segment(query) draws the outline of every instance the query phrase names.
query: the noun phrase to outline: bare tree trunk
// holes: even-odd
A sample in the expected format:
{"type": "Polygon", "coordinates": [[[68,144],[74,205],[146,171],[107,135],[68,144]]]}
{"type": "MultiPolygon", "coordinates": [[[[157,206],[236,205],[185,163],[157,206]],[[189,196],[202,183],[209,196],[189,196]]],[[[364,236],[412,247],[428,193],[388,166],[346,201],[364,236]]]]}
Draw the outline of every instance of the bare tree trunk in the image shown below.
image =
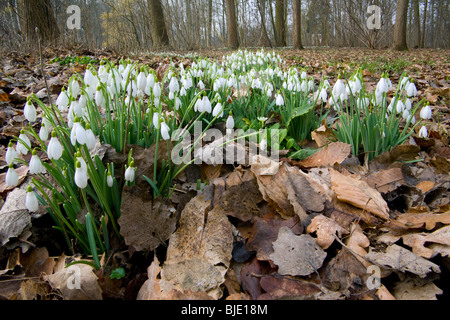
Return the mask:
{"type": "Polygon", "coordinates": [[[162,47],[168,47],[170,46],[168,34],[165,23],[164,13],[162,4],[160,0],[148,0],[148,4],[150,21],[152,30],[151,35],[152,37],[153,47],[159,48],[162,47]]]}
{"type": "Polygon", "coordinates": [[[428,0],[425,0],[424,9],[423,19],[422,30],[422,36],[420,42],[420,48],[424,48],[425,47],[426,29],[427,12],[428,6],[428,0]]]}
{"type": "Polygon", "coordinates": [[[206,38],[207,36],[206,42],[206,46],[209,48],[211,46],[212,32],[212,23],[213,9],[212,0],[208,0],[208,14],[207,29],[207,33],[206,38]]]}
{"type": "Polygon", "coordinates": [[[408,4],[408,0],[398,0],[396,16],[396,22],[394,28],[394,44],[393,49],[399,51],[403,51],[408,50],[407,42],[406,38],[407,32],[407,20],[408,4]]]}
{"type": "Polygon", "coordinates": [[[42,43],[48,43],[57,40],[60,35],[60,31],[57,24],[51,4],[51,0],[19,0],[19,5],[21,18],[20,21],[22,33],[24,39],[28,45],[35,46],[37,45],[36,33],[35,29],[38,28],[38,33],[42,43]]]}
{"type": "Polygon", "coordinates": [[[293,48],[296,49],[303,49],[301,33],[301,0],[293,0],[293,48]]]}
{"type": "Polygon", "coordinates": [[[267,32],[266,23],[266,0],[257,0],[258,12],[259,10],[261,21],[261,31],[262,45],[268,47],[266,46],[272,47],[272,45],[269,37],[267,32]]]}
{"type": "Polygon", "coordinates": [[[420,46],[421,32],[420,13],[419,0],[414,0],[413,5],[414,32],[415,37],[414,38],[414,47],[416,47],[416,48],[420,46]]]}
{"type": "Polygon", "coordinates": [[[231,49],[237,49],[239,46],[238,32],[236,16],[236,11],[235,4],[234,0],[225,0],[226,4],[227,25],[228,41],[228,47],[231,49]]]}
{"type": "Polygon", "coordinates": [[[286,46],[286,28],[285,11],[284,0],[276,0],[275,7],[276,14],[275,21],[275,26],[277,37],[277,46],[282,47],[286,46]]]}

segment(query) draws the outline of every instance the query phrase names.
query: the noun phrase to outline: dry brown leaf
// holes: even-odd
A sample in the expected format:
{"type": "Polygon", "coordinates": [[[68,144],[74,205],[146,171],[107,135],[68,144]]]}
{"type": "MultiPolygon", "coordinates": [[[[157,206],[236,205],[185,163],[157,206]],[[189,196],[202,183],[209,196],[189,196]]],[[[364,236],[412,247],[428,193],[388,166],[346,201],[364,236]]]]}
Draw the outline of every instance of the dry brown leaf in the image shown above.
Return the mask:
{"type": "Polygon", "coordinates": [[[426,193],[435,187],[435,183],[431,181],[423,181],[416,185],[416,189],[417,188],[423,192],[421,193],[426,193]]]}
{"type": "Polygon", "coordinates": [[[188,291],[197,292],[205,292],[214,299],[220,298],[222,294],[220,286],[225,280],[225,275],[228,269],[232,257],[233,237],[231,225],[226,215],[218,210],[210,210],[211,202],[205,200],[204,196],[200,195],[192,199],[185,207],[181,215],[177,231],[170,237],[166,260],[162,268],[160,285],[163,292],[167,293],[173,290],[184,292],[188,291]]]}
{"type": "Polygon", "coordinates": [[[329,144],[311,156],[302,161],[296,161],[292,163],[297,166],[303,168],[326,167],[334,165],[336,163],[341,163],[350,155],[351,149],[351,145],[340,142],[336,142],[329,144]]]}
{"type": "MultiPolygon", "coordinates": [[[[29,170],[28,166],[24,165],[14,170],[18,175],[18,186],[20,186],[27,176],[29,170]]],[[[1,174],[0,175],[0,194],[3,194],[16,188],[17,187],[13,187],[7,186],[5,180],[6,172],[1,174]]]]}
{"type": "Polygon", "coordinates": [[[366,182],[347,176],[331,168],[330,172],[332,187],[338,199],[351,204],[359,208],[366,210],[383,219],[389,220],[389,209],[387,204],[378,191],[372,188],[370,188],[366,182]]]}
{"type": "Polygon", "coordinates": [[[320,127],[312,132],[311,133],[312,139],[315,141],[319,148],[323,147],[331,143],[333,140],[335,136],[333,130],[328,127],[326,123],[320,127]]]}
{"type": "Polygon", "coordinates": [[[408,246],[412,248],[412,252],[421,256],[428,259],[432,258],[437,254],[432,248],[425,247],[425,243],[434,243],[444,245],[450,247],[450,226],[445,226],[429,234],[425,233],[411,233],[402,235],[403,243],[408,246]]]}
{"type": "Polygon", "coordinates": [[[160,300],[162,297],[161,290],[158,277],[160,273],[161,269],[159,261],[156,254],[152,263],[147,269],[148,279],[144,283],[139,291],[136,300],[160,300]]]}
{"type": "Polygon", "coordinates": [[[355,252],[361,256],[355,256],[366,268],[373,264],[363,258],[367,253],[366,248],[368,248],[370,244],[370,241],[364,233],[360,226],[357,222],[354,222],[351,227],[350,237],[348,239],[346,245],[355,252]]]}
{"type": "Polygon", "coordinates": [[[307,233],[311,233],[316,232],[317,236],[317,241],[318,245],[325,249],[329,248],[329,247],[335,240],[336,232],[340,238],[344,234],[348,234],[349,232],[338,224],[335,220],[328,218],[321,214],[312,219],[311,223],[307,226],[307,233]]]}
{"type": "Polygon", "coordinates": [[[118,220],[120,227],[120,233],[124,238],[127,245],[132,246],[138,251],[142,251],[147,250],[152,251],[167,240],[176,228],[176,222],[175,209],[165,204],[159,199],[152,200],[150,194],[136,186],[124,188],[122,196],[121,216],[118,220]]]}
{"type": "Polygon", "coordinates": [[[265,293],[259,296],[257,300],[267,300],[290,299],[313,299],[317,293],[321,292],[320,288],[316,284],[296,279],[292,279],[285,277],[266,276],[262,277],[260,282],[261,286],[265,293]]]}
{"type": "Polygon", "coordinates": [[[429,272],[440,273],[440,267],[434,263],[417,255],[403,247],[393,244],[387,248],[385,252],[377,252],[372,248],[365,257],[369,260],[379,265],[385,266],[401,272],[407,271],[417,275],[422,278],[426,277],[429,272]]]}
{"type": "Polygon", "coordinates": [[[432,282],[430,280],[417,278],[418,277],[407,277],[405,280],[397,282],[393,288],[392,293],[397,300],[437,300],[437,295],[440,295],[444,292],[439,288],[432,282]]]}
{"type": "Polygon", "coordinates": [[[395,228],[410,229],[416,229],[421,228],[425,225],[425,229],[430,230],[434,229],[437,223],[450,224],[450,211],[443,213],[407,213],[399,215],[396,220],[393,220],[390,225],[395,228]]]}
{"type": "Polygon", "coordinates": [[[305,276],[317,271],[322,265],[327,253],[317,244],[316,240],[309,235],[303,234],[299,236],[295,235],[289,227],[281,227],[279,233],[278,238],[273,244],[274,252],[269,257],[278,267],[278,272],[282,275],[305,276]]]}
{"type": "Polygon", "coordinates": [[[396,300],[396,299],[388,290],[383,284],[381,284],[379,289],[376,292],[376,294],[380,300],[396,300]]]}
{"type": "Polygon", "coordinates": [[[390,169],[377,171],[364,178],[363,181],[366,181],[369,186],[374,189],[382,193],[387,193],[392,191],[396,189],[405,183],[403,175],[401,168],[392,168],[390,169]]]}

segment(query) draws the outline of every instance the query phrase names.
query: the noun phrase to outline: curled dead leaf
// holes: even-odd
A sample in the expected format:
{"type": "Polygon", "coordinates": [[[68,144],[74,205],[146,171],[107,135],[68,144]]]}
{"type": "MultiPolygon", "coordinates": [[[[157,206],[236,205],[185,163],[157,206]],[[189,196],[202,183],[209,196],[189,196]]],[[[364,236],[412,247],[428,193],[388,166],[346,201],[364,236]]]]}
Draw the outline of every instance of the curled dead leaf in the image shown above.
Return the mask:
{"type": "Polygon", "coordinates": [[[307,228],[307,233],[311,233],[316,232],[317,236],[317,241],[318,245],[325,249],[326,249],[334,242],[336,233],[337,233],[340,238],[344,234],[348,234],[349,232],[338,224],[337,222],[321,214],[312,219],[311,223],[307,228]]]}

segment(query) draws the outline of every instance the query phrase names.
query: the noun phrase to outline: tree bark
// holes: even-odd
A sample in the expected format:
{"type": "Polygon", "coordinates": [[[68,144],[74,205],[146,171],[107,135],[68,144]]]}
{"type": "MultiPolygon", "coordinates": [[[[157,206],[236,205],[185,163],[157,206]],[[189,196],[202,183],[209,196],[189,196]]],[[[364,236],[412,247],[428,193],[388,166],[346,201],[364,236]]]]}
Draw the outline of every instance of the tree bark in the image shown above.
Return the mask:
{"type": "Polygon", "coordinates": [[[275,27],[277,35],[277,46],[282,47],[286,46],[286,26],[285,13],[285,9],[284,0],[276,0],[275,7],[275,27]]]}
{"type": "Polygon", "coordinates": [[[414,0],[413,5],[414,32],[415,35],[414,40],[414,47],[420,47],[421,33],[420,13],[419,0],[414,0]]]}
{"type": "Polygon", "coordinates": [[[37,46],[36,29],[37,27],[39,38],[43,44],[48,44],[49,42],[57,40],[60,35],[60,31],[57,24],[51,4],[51,0],[19,0],[19,6],[21,18],[20,21],[23,39],[25,40],[27,44],[34,47],[37,46]]]}
{"type": "Polygon", "coordinates": [[[428,4],[428,0],[425,0],[424,9],[423,19],[422,30],[422,36],[420,42],[420,48],[424,48],[425,46],[426,28],[427,14],[428,4]]]}
{"type": "Polygon", "coordinates": [[[168,34],[165,23],[164,13],[162,4],[160,0],[148,0],[148,4],[150,21],[152,31],[151,32],[153,47],[156,48],[169,47],[170,45],[168,34]]]}
{"type": "Polygon", "coordinates": [[[301,33],[301,0],[293,0],[293,48],[296,49],[303,49],[301,33]]]}
{"type": "Polygon", "coordinates": [[[258,12],[259,10],[261,21],[261,42],[264,47],[272,47],[272,45],[269,37],[268,34],[266,26],[266,0],[257,0],[258,12]]]}
{"type": "Polygon", "coordinates": [[[407,41],[406,34],[407,36],[407,22],[408,4],[408,0],[398,0],[396,16],[396,20],[394,28],[394,44],[393,49],[399,51],[403,51],[408,50],[407,41]]]}
{"type": "Polygon", "coordinates": [[[237,49],[239,46],[238,32],[236,16],[236,11],[235,4],[234,0],[225,0],[226,4],[227,27],[228,39],[228,47],[231,49],[237,49]]]}

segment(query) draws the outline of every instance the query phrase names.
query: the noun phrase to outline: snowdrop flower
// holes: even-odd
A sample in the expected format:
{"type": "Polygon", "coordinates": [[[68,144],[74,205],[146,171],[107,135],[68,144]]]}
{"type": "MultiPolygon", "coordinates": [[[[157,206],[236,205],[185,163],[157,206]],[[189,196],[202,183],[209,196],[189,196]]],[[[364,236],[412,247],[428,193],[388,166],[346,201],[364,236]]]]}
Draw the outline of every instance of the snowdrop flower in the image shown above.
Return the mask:
{"type": "Polygon", "coordinates": [[[140,72],[138,76],[136,82],[137,80],[137,86],[138,90],[145,92],[144,91],[146,90],[147,86],[147,78],[144,72],[140,72]]]}
{"type": "Polygon", "coordinates": [[[135,171],[134,162],[132,161],[129,167],[126,169],[125,174],[125,180],[128,182],[133,182],[135,179],[135,171]]]}
{"type": "Polygon", "coordinates": [[[412,108],[412,103],[410,99],[408,97],[405,102],[405,107],[407,110],[411,110],[412,108]]]}
{"type": "Polygon", "coordinates": [[[160,100],[159,99],[161,96],[161,92],[162,94],[160,84],[158,82],[154,84],[153,88],[153,92],[155,99],[156,99],[160,100]]]}
{"type": "Polygon", "coordinates": [[[108,170],[107,177],[107,183],[108,187],[111,187],[109,188],[113,187],[113,178],[110,172],[108,170]]]}
{"type": "Polygon", "coordinates": [[[76,118],[71,131],[70,138],[72,145],[75,146],[77,142],[81,145],[87,144],[86,143],[86,131],[80,123],[78,118],[76,118]]]}
{"type": "Polygon", "coordinates": [[[230,113],[227,119],[226,124],[226,129],[230,130],[234,129],[235,124],[234,119],[231,112],[230,113]]]}
{"type": "Polygon", "coordinates": [[[348,97],[346,88],[344,83],[342,79],[339,78],[336,82],[333,88],[332,93],[333,100],[339,100],[339,99],[343,100],[347,100],[348,97]]]}
{"type": "Polygon", "coordinates": [[[18,185],[18,175],[14,168],[12,164],[10,164],[7,171],[5,178],[5,181],[7,186],[14,187],[18,185]]]}
{"type": "Polygon", "coordinates": [[[182,103],[179,97],[176,97],[175,100],[175,110],[179,110],[179,109],[182,105],[182,103]]]}
{"type": "Polygon", "coordinates": [[[108,75],[107,69],[105,65],[103,64],[102,63],[99,67],[98,72],[98,77],[99,77],[101,82],[104,83],[107,81],[108,75]]]}
{"type": "Polygon", "coordinates": [[[185,87],[183,86],[180,91],[180,96],[183,97],[187,95],[187,93],[185,87]]]}
{"type": "Polygon", "coordinates": [[[389,85],[387,80],[385,79],[387,78],[382,77],[379,81],[375,90],[381,94],[383,93],[387,93],[389,90],[389,85]]]}
{"type": "Polygon", "coordinates": [[[200,90],[204,90],[205,89],[205,85],[201,79],[198,84],[199,85],[197,85],[200,90]]]}
{"type": "Polygon", "coordinates": [[[428,138],[428,131],[426,127],[427,126],[422,126],[422,127],[419,132],[419,137],[422,138],[428,138]]]}
{"type": "Polygon", "coordinates": [[[27,188],[27,192],[25,201],[25,205],[28,211],[31,212],[35,212],[38,210],[39,206],[38,200],[31,186],[28,186],[27,188]]]}
{"type": "Polygon", "coordinates": [[[88,124],[86,124],[86,145],[88,149],[90,151],[94,149],[96,143],[96,139],[95,135],[90,127],[90,125],[88,124]]]}
{"type": "Polygon", "coordinates": [[[429,104],[428,104],[424,107],[423,107],[420,113],[420,115],[421,119],[426,120],[428,120],[432,118],[432,112],[431,108],[429,104]]]}
{"type": "Polygon", "coordinates": [[[280,94],[278,94],[276,98],[276,105],[279,106],[283,106],[284,104],[284,99],[282,95],[280,94]]]}
{"type": "Polygon", "coordinates": [[[402,118],[407,121],[410,117],[411,115],[409,111],[410,110],[405,109],[402,114],[402,118]]]}
{"type": "Polygon", "coordinates": [[[81,163],[78,160],[76,163],[76,168],[74,178],[75,182],[78,187],[78,188],[83,189],[87,187],[88,177],[87,178],[87,173],[86,171],[82,169],[81,163]]]}
{"type": "Polygon", "coordinates": [[[55,130],[54,132],[53,130],[52,135],[49,144],[47,148],[47,155],[49,159],[52,159],[57,160],[62,156],[63,148],[61,144],[57,138],[55,130]]]}
{"type": "Polygon", "coordinates": [[[60,112],[63,112],[67,110],[69,106],[69,98],[65,90],[63,89],[59,95],[56,101],[56,105],[57,105],[60,112]]]}
{"type": "Polygon", "coordinates": [[[418,93],[417,90],[417,89],[414,83],[412,82],[407,86],[406,90],[407,92],[407,96],[410,97],[416,97],[418,93]]]}
{"type": "Polygon", "coordinates": [[[399,100],[398,100],[396,108],[397,114],[404,113],[402,112],[406,109],[404,104],[403,101],[399,100]]]}
{"type": "Polygon", "coordinates": [[[320,92],[318,97],[322,102],[326,102],[328,98],[327,91],[325,88],[322,88],[320,92]]]}
{"type": "Polygon", "coordinates": [[[96,105],[100,107],[105,107],[105,98],[103,94],[103,92],[100,86],[98,86],[96,91],[95,93],[95,97],[94,97],[96,105]]]}
{"type": "Polygon", "coordinates": [[[28,99],[24,107],[24,108],[23,112],[26,119],[27,120],[31,123],[36,121],[36,119],[37,115],[35,106],[32,103],[30,99],[28,99]]]}
{"type": "Polygon", "coordinates": [[[95,77],[90,69],[87,69],[85,72],[84,77],[83,79],[85,84],[88,86],[96,86],[97,82],[97,81],[96,77],[95,77]]]}
{"type": "Polygon", "coordinates": [[[29,173],[32,174],[38,174],[43,173],[45,168],[44,167],[41,162],[41,160],[37,155],[36,149],[32,151],[32,156],[30,160],[29,167],[29,173]]]}
{"type": "Polygon", "coordinates": [[[218,116],[219,118],[223,117],[223,107],[221,103],[219,102],[214,108],[212,112],[213,117],[217,117],[218,116]]]}
{"type": "Polygon", "coordinates": [[[18,155],[16,151],[13,146],[12,142],[9,142],[7,150],[5,156],[5,160],[8,165],[11,164],[15,163],[15,159],[18,158],[18,155]]]}
{"type": "Polygon", "coordinates": [[[265,151],[263,152],[267,151],[267,149],[268,143],[266,139],[262,139],[260,143],[260,150],[265,151]]]}
{"type": "Polygon", "coordinates": [[[69,86],[69,91],[71,96],[76,99],[78,96],[80,92],[80,86],[77,79],[76,78],[72,78],[70,81],[69,86]]]}
{"type": "Polygon", "coordinates": [[[159,113],[155,112],[156,113],[153,113],[152,121],[155,128],[159,128],[160,118],[160,117],[159,113]]]}
{"type": "Polygon", "coordinates": [[[20,154],[27,155],[29,150],[31,147],[31,143],[29,139],[23,130],[22,130],[18,138],[19,138],[19,141],[17,142],[16,149],[17,154],[20,155],[20,154]]]}
{"type": "Polygon", "coordinates": [[[401,82],[400,88],[402,89],[403,88],[407,88],[408,85],[409,87],[409,77],[405,76],[405,78],[404,76],[401,82]]]}
{"type": "Polygon", "coordinates": [[[163,139],[164,140],[168,140],[170,139],[170,135],[169,133],[170,129],[168,125],[163,121],[162,123],[161,121],[161,136],[163,139]]]}
{"type": "Polygon", "coordinates": [[[202,105],[203,111],[201,112],[204,112],[211,113],[212,109],[211,103],[208,97],[205,95],[202,100],[202,105]]]}
{"type": "Polygon", "coordinates": [[[176,77],[172,77],[169,84],[169,91],[175,93],[179,91],[180,89],[179,83],[176,77]]]}

